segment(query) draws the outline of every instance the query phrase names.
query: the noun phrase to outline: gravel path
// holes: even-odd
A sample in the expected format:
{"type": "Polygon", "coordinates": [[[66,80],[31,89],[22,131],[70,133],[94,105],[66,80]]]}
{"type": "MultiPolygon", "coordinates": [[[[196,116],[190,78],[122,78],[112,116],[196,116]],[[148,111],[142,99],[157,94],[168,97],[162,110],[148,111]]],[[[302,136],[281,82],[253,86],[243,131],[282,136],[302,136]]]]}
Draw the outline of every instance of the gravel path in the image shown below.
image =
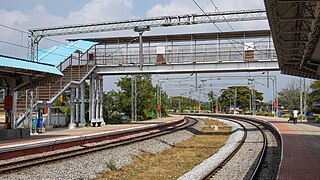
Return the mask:
{"type": "MultiPolygon", "coordinates": [[[[214,169],[230,154],[231,154],[238,145],[242,138],[244,134],[244,132],[242,128],[239,124],[224,120],[220,119],[211,118],[209,119],[214,119],[219,121],[231,127],[232,127],[232,133],[224,146],[216,153],[209,158],[198,165],[193,169],[179,178],[179,180],[202,179],[206,174],[207,174],[211,172],[213,168],[214,169]]],[[[200,118],[209,118],[207,117],[197,117],[200,118]]]]}
{"type": "Polygon", "coordinates": [[[126,146],[114,148],[107,150],[101,151],[87,155],[77,157],[77,158],[65,160],[61,161],[38,166],[13,173],[0,175],[0,179],[13,179],[15,180],[20,179],[27,180],[34,179],[32,180],[45,179],[94,179],[98,174],[103,172],[108,169],[107,165],[110,161],[116,163],[116,167],[119,168],[125,165],[132,163],[132,157],[139,154],[141,152],[159,153],[169,148],[174,144],[179,143],[192,137],[193,136],[192,129],[201,130],[204,126],[203,122],[199,122],[188,130],[184,130],[141,142],[136,143],[126,146]]]}

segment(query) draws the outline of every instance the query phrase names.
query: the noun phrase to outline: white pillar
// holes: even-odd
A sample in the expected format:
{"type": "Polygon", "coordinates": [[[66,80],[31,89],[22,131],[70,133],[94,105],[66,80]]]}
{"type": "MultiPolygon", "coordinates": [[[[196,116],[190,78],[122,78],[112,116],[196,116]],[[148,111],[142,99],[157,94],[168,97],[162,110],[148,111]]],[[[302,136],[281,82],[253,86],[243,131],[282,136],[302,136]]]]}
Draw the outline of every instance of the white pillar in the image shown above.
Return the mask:
{"type": "Polygon", "coordinates": [[[51,112],[52,114],[51,103],[48,107],[48,111],[47,120],[47,125],[50,126],[51,124],[51,112]]]}
{"type": "Polygon", "coordinates": [[[104,126],[105,122],[104,124],[103,113],[103,79],[102,77],[99,79],[100,83],[100,96],[99,100],[100,98],[100,105],[99,103],[100,112],[99,110],[100,114],[100,120],[104,126]]]}
{"type": "Polygon", "coordinates": [[[76,126],[74,122],[75,122],[74,115],[74,96],[75,92],[74,88],[71,88],[70,97],[70,118],[69,129],[74,129],[76,126]]]}
{"type": "Polygon", "coordinates": [[[90,113],[89,118],[92,124],[93,123],[95,124],[96,123],[95,114],[95,80],[92,76],[91,78],[90,83],[90,102],[89,111],[90,113]]]}
{"type": "Polygon", "coordinates": [[[16,119],[17,108],[18,92],[19,91],[14,91],[13,93],[13,97],[12,112],[11,127],[14,129],[18,128],[17,127],[17,121],[16,123],[17,117],[16,119]]]}
{"type": "Polygon", "coordinates": [[[85,126],[86,122],[85,117],[85,102],[84,93],[85,95],[84,83],[82,83],[81,86],[80,95],[81,93],[80,97],[81,96],[80,113],[80,124],[78,125],[82,126],[85,126]]]}
{"type": "Polygon", "coordinates": [[[97,122],[100,122],[99,113],[99,100],[100,102],[99,96],[100,86],[99,79],[97,76],[95,79],[95,90],[96,88],[95,94],[96,92],[95,99],[95,118],[97,122]]]}
{"type": "MultiPolygon", "coordinates": [[[[75,115],[76,115],[75,119],[75,123],[79,123],[79,103],[77,100],[75,111],[76,111],[75,115]]],[[[77,87],[76,90],[76,99],[79,100],[79,87],[77,87]]]]}

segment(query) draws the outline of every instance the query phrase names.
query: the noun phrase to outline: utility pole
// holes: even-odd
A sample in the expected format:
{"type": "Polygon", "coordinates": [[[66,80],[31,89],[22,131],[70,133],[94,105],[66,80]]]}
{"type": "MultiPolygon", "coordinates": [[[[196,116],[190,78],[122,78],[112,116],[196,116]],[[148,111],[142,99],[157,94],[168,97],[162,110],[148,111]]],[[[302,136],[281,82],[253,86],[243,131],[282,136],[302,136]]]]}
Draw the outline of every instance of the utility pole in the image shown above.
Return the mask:
{"type": "Polygon", "coordinates": [[[136,76],[134,75],[132,75],[131,82],[131,107],[132,121],[137,121],[137,87],[136,76]]]}
{"type": "MultiPolygon", "coordinates": [[[[198,88],[199,92],[198,102],[199,104],[199,114],[201,110],[201,89],[200,84],[198,88]]],[[[202,84],[203,94],[204,92],[204,82],[208,80],[201,80],[202,84]]]]}

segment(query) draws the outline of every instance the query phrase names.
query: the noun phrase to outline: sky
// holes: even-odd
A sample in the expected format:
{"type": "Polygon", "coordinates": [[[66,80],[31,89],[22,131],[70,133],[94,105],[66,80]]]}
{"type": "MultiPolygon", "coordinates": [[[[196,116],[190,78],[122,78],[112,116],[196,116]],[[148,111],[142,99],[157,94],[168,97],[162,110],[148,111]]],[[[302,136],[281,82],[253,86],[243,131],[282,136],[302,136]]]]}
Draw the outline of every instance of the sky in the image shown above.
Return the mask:
{"type": "MultiPolygon", "coordinates": [[[[29,51],[26,47],[28,46],[28,29],[33,28],[45,27],[70,24],[88,23],[121,20],[126,20],[136,18],[144,18],[171,15],[177,15],[195,13],[201,13],[200,9],[196,6],[192,0],[69,0],[65,1],[59,0],[0,0],[0,54],[10,55],[23,58],[27,58],[29,51]],[[6,27],[17,28],[19,32],[6,27]],[[11,45],[3,42],[9,42],[16,45],[11,45]]],[[[221,11],[244,10],[249,9],[264,9],[264,4],[263,0],[212,0],[219,9],[221,11]]],[[[197,26],[168,28],[157,28],[145,33],[146,35],[157,34],[188,33],[205,32],[212,32],[218,30],[211,24],[197,26]]],[[[113,32],[72,36],[68,36],[52,37],[55,41],[64,42],[66,38],[79,37],[93,37],[120,36],[137,35],[132,31],[122,31],[120,32],[113,32]]],[[[267,21],[248,23],[244,22],[238,23],[232,23],[233,29],[238,30],[269,29],[267,21]]],[[[283,75],[279,73],[271,73],[271,75],[276,75],[279,81],[278,86],[279,90],[284,87],[288,82],[300,79],[283,75]]],[[[216,10],[210,0],[195,0],[207,13],[216,10]]],[[[108,91],[115,88],[114,82],[119,77],[105,77],[104,90],[108,91]]],[[[51,41],[43,40],[40,44],[40,48],[45,48],[57,44],[51,41]]],[[[266,93],[266,100],[271,98],[269,89],[262,85],[256,87],[266,93]]],[[[225,24],[219,24],[218,27],[224,31],[230,31],[229,27],[225,24]]],[[[169,95],[179,95],[176,90],[168,90],[169,95]]],[[[159,76],[154,77],[155,80],[173,76],[159,76]]],[[[242,75],[248,75],[248,73],[230,74],[235,76],[242,75]]],[[[173,77],[184,77],[189,75],[176,75],[173,77]]]]}

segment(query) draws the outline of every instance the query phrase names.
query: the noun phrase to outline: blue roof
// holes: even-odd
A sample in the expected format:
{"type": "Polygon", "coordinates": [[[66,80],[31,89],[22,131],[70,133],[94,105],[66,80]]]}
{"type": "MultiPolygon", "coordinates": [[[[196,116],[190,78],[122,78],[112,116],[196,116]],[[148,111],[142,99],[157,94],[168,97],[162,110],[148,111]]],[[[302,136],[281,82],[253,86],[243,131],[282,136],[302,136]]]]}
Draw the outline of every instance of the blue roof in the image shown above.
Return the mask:
{"type": "Polygon", "coordinates": [[[41,50],[38,51],[38,61],[44,63],[51,64],[55,66],[57,66],[66,59],[73,53],[78,50],[85,52],[95,45],[99,43],[95,42],[94,42],[82,40],[79,40],[74,42],[63,44],[49,48],[41,50]]]}
{"type": "MultiPolygon", "coordinates": [[[[0,55],[0,67],[6,67],[19,69],[35,71],[40,72],[49,73],[59,75],[64,75],[55,67],[53,65],[36,62],[31,61],[23,59],[16,58],[2,55],[0,55]]],[[[13,71],[14,73],[14,70],[13,71]]]]}

